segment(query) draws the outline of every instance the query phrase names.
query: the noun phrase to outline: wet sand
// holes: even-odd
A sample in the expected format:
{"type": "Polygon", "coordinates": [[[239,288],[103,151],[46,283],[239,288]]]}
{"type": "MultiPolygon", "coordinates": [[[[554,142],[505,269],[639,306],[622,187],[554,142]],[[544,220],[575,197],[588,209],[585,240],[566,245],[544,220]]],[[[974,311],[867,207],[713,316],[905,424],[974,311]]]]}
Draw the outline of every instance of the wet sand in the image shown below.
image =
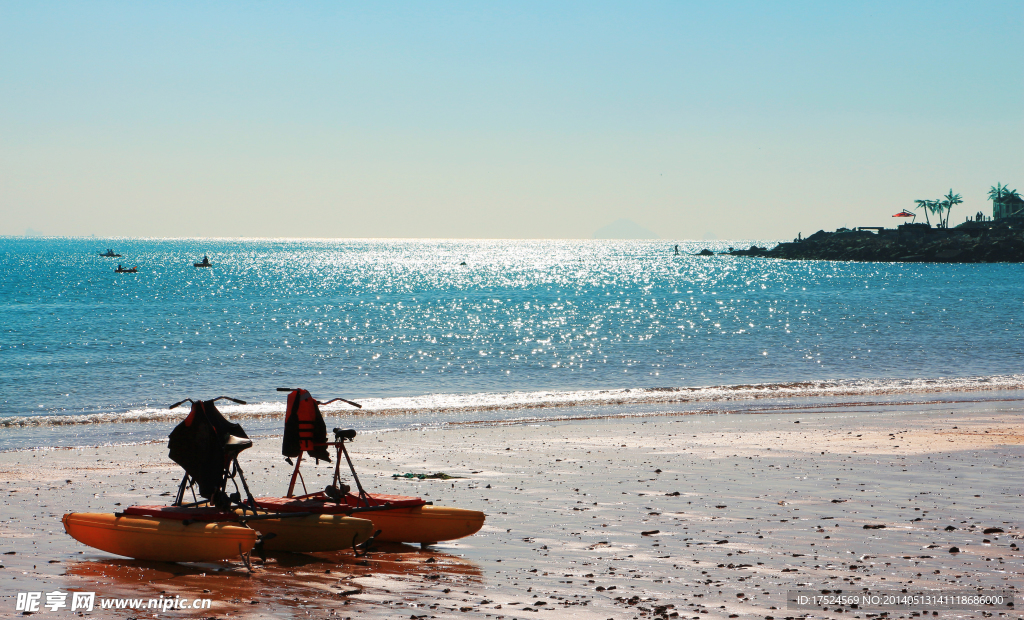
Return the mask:
{"type": "MultiPolygon", "coordinates": [[[[250,573],[238,563],[187,565],[136,562],[87,548],[65,535],[59,519],[66,512],[111,512],[136,503],[167,503],[180,478],[180,469],[166,457],[166,444],[0,453],[0,616],[15,616],[15,593],[27,591],[95,591],[99,597],[210,597],[212,611],[160,611],[159,617],[401,618],[754,618],[758,619],[887,617],[851,608],[804,611],[786,609],[787,589],[884,590],[971,587],[1020,590],[1024,585],[1021,520],[1024,513],[1024,404],[1012,402],[810,410],[758,415],[688,415],[390,432],[358,436],[352,450],[367,490],[422,496],[438,504],[483,510],[489,519],[477,536],[428,548],[382,544],[365,559],[346,553],[276,555],[250,573]],[[466,478],[450,480],[392,480],[395,473],[440,471],[466,478]],[[1005,532],[984,535],[993,526],[1005,532]]],[[[279,454],[280,438],[264,438],[239,458],[256,495],[281,495],[291,470],[279,454]]],[[[1022,617],[1021,611],[939,611],[941,617],[1022,617]]],[[[310,487],[323,488],[333,470],[324,464],[304,470],[310,487]]],[[[96,611],[94,617],[154,617],[154,611],[96,611]]],[[[911,617],[919,612],[890,611],[888,618],[911,617]]]]}

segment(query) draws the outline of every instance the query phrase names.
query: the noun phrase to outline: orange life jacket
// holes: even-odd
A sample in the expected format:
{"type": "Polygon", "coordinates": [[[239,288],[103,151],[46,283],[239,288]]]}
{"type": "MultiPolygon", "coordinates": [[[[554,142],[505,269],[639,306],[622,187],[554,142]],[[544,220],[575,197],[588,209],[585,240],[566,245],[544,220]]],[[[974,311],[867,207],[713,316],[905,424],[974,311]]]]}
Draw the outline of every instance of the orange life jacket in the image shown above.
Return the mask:
{"type": "Polygon", "coordinates": [[[282,454],[289,457],[297,456],[302,452],[306,452],[312,457],[330,462],[330,457],[325,445],[327,441],[326,426],[319,409],[317,401],[313,399],[307,390],[298,389],[292,391],[288,397],[282,454]]]}

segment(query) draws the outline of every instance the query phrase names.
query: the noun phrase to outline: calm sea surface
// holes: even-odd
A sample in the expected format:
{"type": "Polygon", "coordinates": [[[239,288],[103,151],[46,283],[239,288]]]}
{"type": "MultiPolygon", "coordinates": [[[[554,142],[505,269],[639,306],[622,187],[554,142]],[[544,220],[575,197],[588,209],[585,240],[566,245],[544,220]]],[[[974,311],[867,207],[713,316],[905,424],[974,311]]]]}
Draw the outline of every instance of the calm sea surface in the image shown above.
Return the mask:
{"type": "Polygon", "coordinates": [[[341,396],[362,402],[369,412],[358,423],[400,425],[555,413],[701,408],[713,403],[770,399],[893,398],[1024,389],[1024,265],[877,264],[687,256],[705,247],[721,250],[750,242],[688,242],[673,256],[673,241],[312,240],[0,238],[0,449],[162,437],[183,412],[165,408],[181,398],[231,395],[250,404],[223,408],[229,415],[277,429],[284,401],[274,388],[304,386],[320,399],[341,396]],[[118,263],[139,268],[136,274],[113,273],[118,263]],[[101,258],[98,254],[112,246],[122,258],[101,258]],[[192,267],[206,253],[214,267],[192,267]],[[115,425],[109,421],[150,421],[139,425],[115,425]]]}

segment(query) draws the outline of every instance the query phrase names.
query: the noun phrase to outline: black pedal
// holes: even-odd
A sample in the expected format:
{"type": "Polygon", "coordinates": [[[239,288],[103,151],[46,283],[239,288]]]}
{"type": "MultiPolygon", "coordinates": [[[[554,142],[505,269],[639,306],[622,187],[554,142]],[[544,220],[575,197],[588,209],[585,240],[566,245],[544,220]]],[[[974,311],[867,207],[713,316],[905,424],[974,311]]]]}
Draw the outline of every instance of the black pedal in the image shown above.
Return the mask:
{"type": "Polygon", "coordinates": [[[229,509],[231,505],[230,498],[222,491],[216,491],[210,501],[216,508],[222,511],[225,511],[229,509]]]}
{"type": "Polygon", "coordinates": [[[340,488],[336,486],[332,485],[326,487],[324,493],[328,498],[336,503],[343,503],[345,497],[350,491],[350,487],[345,484],[341,484],[340,488]]]}

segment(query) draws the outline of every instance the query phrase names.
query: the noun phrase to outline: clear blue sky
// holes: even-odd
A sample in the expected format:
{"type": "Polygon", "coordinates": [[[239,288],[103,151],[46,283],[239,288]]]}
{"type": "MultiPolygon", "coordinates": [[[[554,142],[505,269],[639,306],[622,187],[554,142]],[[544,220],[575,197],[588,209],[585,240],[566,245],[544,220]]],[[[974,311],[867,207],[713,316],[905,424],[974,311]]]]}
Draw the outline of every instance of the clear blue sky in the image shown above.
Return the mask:
{"type": "Polygon", "coordinates": [[[608,3],[308,3],[4,2],[0,12],[0,234],[23,234],[26,228],[60,235],[587,238],[614,219],[628,218],[666,238],[785,238],[846,225],[893,225],[890,216],[919,198],[937,198],[952,188],[966,198],[951,220],[991,208],[985,193],[997,181],[1024,190],[1024,2],[1004,2],[608,3]]]}

